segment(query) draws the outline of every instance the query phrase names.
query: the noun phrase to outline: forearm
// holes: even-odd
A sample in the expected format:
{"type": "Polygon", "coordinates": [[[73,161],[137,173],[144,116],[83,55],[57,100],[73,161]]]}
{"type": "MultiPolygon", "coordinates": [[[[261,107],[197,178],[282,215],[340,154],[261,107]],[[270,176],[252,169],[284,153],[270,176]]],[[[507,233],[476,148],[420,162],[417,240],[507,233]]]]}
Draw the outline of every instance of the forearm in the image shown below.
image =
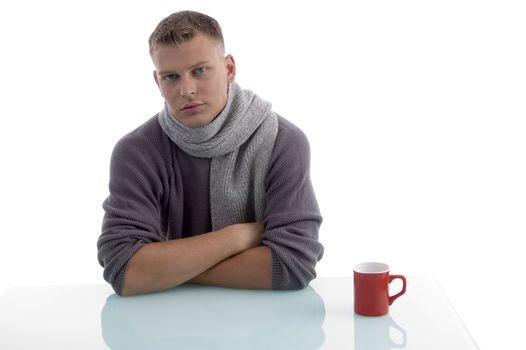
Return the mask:
{"type": "Polygon", "coordinates": [[[261,246],[247,250],[224,260],[191,280],[189,281],[194,283],[234,288],[261,289],[270,289],[272,285],[271,279],[272,277],[272,257],[270,249],[266,246],[261,246]]]}
{"type": "Polygon", "coordinates": [[[189,280],[201,274],[220,262],[234,255],[238,254],[259,244],[259,234],[254,228],[254,224],[243,224],[230,226],[220,230],[188,238],[147,244],[140,248],[129,261],[122,294],[127,295],[157,291],[172,288],[189,280]],[[254,241],[256,236],[258,240],[254,241]]]}

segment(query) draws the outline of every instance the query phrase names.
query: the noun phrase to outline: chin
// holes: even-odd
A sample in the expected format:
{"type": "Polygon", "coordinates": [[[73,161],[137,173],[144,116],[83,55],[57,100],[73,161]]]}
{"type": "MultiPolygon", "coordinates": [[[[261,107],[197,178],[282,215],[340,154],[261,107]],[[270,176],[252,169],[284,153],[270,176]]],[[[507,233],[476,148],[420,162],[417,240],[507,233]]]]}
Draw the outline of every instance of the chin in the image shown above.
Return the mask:
{"type": "Polygon", "coordinates": [[[191,128],[197,128],[205,126],[209,124],[210,124],[211,120],[188,120],[187,122],[183,123],[186,127],[191,128]]]}

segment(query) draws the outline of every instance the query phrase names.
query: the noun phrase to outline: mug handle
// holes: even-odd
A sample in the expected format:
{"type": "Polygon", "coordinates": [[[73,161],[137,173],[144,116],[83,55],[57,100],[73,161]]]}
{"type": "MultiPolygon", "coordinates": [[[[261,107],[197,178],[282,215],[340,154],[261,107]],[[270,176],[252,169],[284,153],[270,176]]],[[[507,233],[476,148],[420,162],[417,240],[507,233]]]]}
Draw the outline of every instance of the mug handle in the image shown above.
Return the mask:
{"type": "Polygon", "coordinates": [[[395,279],[401,279],[403,283],[402,289],[400,292],[393,296],[389,296],[389,300],[388,301],[390,306],[398,297],[399,297],[405,293],[406,291],[406,280],[405,276],[401,275],[390,275],[389,278],[389,283],[390,283],[395,279]]]}

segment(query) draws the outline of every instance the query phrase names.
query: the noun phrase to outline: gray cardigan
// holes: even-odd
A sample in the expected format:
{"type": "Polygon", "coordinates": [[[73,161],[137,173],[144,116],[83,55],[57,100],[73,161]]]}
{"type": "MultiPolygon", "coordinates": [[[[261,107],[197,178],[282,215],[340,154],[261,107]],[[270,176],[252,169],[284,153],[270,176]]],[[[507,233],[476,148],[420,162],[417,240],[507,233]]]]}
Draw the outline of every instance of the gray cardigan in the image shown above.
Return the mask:
{"type": "MultiPolygon", "coordinates": [[[[97,242],[99,263],[104,267],[104,277],[112,286],[117,294],[121,294],[129,258],[144,244],[193,236],[211,231],[209,189],[210,159],[192,157],[177,147],[162,130],[156,115],[140,127],[125,136],[116,144],[111,158],[109,190],[110,194],[103,204],[105,212],[102,227],[102,233],[97,242]]],[[[310,152],[308,141],[302,131],[286,119],[278,117],[278,132],[266,180],[264,222],[265,231],[262,236],[262,244],[268,246],[272,253],[272,289],[303,289],[316,276],[315,266],[323,254],[323,247],[318,240],[318,232],[322,219],[309,176],[310,152]]]]}

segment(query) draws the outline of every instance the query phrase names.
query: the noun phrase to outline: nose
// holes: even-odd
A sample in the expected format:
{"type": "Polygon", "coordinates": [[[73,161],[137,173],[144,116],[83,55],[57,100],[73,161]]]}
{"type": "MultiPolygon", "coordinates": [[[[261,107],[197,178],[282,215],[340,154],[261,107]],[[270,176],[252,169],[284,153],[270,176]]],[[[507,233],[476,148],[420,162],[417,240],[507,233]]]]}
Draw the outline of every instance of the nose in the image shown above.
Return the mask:
{"type": "Polygon", "coordinates": [[[185,77],[180,79],[180,93],[182,97],[188,97],[196,94],[196,85],[192,78],[190,77],[185,77]]]}

